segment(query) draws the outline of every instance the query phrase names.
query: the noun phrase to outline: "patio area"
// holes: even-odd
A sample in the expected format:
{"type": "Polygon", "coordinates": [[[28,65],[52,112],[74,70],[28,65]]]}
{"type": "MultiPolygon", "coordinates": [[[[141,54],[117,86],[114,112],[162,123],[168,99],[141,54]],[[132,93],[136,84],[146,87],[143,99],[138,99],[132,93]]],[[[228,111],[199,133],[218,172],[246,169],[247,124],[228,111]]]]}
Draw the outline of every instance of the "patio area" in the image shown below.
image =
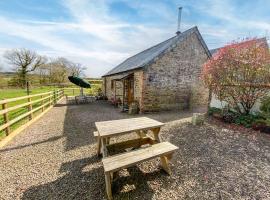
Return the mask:
{"type": "MultiPolygon", "coordinates": [[[[121,171],[117,174],[113,184],[114,199],[236,199],[270,199],[270,135],[253,132],[240,132],[231,130],[209,122],[202,126],[194,126],[182,119],[192,116],[192,112],[184,111],[182,112],[167,112],[139,115],[155,119],[166,124],[161,130],[160,136],[162,141],[168,141],[179,147],[171,161],[172,176],[168,176],[159,166],[159,160],[155,159],[121,171]]],[[[92,132],[96,130],[94,122],[99,121],[121,119],[133,117],[114,108],[106,102],[98,101],[91,104],[73,105],[66,105],[64,101],[52,109],[17,137],[7,146],[0,150],[0,199],[91,199],[95,200],[106,199],[104,173],[100,157],[96,157],[96,141],[92,132]]],[[[136,134],[132,134],[128,137],[136,137],[136,134]]],[[[120,140],[124,138],[116,138],[120,140]]]]}

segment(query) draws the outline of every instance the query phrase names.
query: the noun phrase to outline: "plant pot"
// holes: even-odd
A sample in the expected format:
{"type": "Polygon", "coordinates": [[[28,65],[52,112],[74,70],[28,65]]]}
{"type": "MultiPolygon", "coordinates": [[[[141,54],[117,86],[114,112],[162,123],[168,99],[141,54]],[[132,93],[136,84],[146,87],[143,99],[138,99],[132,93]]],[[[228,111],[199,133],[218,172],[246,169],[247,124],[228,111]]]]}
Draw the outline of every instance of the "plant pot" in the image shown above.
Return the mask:
{"type": "Polygon", "coordinates": [[[252,129],[257,131],[261,131],[263,128],[264,130],[264,128],[266,125],[266,123],[262,122],[254,122],[252,125],[252,129]]]}
{"type": "Polygon", "coordinates": [[[267,133],[270,134],[270,126],[266,126],[262,128],[261,132],[267,133]]]}
{"type": "Polygon", "coordinates": [[[252,129],[254,129],[254,130],[266,133],[270,133],[270,126],[266,124],[268,123],[265,122],[256,122],[252,124],[252,129]]]}

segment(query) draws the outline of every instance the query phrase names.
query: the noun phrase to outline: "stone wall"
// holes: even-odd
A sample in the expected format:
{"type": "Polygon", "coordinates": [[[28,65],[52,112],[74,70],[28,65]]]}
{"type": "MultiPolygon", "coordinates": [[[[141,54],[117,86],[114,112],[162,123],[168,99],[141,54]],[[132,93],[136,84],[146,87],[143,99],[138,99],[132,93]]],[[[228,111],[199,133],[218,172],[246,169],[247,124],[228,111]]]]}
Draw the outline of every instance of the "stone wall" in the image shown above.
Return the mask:
{"type": "MultiPolygon", "coordinates": [[[[192,33],[188,38],[167,51],[147,67],[144,76],[142,108],[141,107],[142,112],[147,111],[153,111],[177,109],[189,108],[190,107],[189,103],[191,98],[191,93],[192,84],[197,83],[199,79],[203,63],[205,63],[208,58],[206,53],[195,33],[192,33]]],[[[198,94],[192,94],[195,95],[197,100],[195,102],[200,99],[198,94]]],[[[207,100],[204,104],[207,105],[207,100]]]]}
{"type": "Polygon", "coordinates": [[[139,103],[139,107],[141,107],[142,103],[142,95],[143,91],[142,87],[143,85],[143,81],[144,75],[143,70],[141,70],[134,73],[134,100],[138,102],[139,103]]]}
{"type": "MultiPolygon", "coordinates": [[[[117,87],[114,89],[113,87],[113,89],[111,88],[112,80],[120,78],[129,74],[133,72],[129,72],[127,73],[123,73],[119,75],[114,75],[106,77],[103,77],[103,93],[110,99],[115,96],[114,95],[115,91],[116,93],[116,97],[121,99],[122,102],[123,100],[123,85],[121,81],[116,81],[114,87],[117,87]],[[106,91],[105,88],[105,84],[106,86],[106,91]],[[115,90],[116,88],[116,92],[115,90]]],[[[143,72],[142,70],[135,70],[134,72],[133,70],[134,76],[134,100],[135,100],[140,104],[141,104],[142,90],[143,72]]]]}
{"type": "Polygon", "coordinates": [[[112,87],[112,81],[119,78],[123,77],[123,75],[127,75],[127,73],[124,74],[116,75],[105,77],[103,79],[104,84],[103,93],[107,96],[109,100],[113,98],[115,98],[114,97],[116,93],[116,98],[120,98],[122,102],[123,98],[122,100],[123,89],[123,85],[122,82],[118,81],[114,81],[114,87],[112,87]],[[106,90],[105,88],[106,86],[106,90]]]}
{"type": "Polygon", "coordinates": [[[204,85],[201,81],[199,81],[197,82],[192,84],[191,87],[191,95],[190,99],[189,108],[191,110],[195,110],[202,107],[207,106],[209,99],[209,91],[204,85]]]}

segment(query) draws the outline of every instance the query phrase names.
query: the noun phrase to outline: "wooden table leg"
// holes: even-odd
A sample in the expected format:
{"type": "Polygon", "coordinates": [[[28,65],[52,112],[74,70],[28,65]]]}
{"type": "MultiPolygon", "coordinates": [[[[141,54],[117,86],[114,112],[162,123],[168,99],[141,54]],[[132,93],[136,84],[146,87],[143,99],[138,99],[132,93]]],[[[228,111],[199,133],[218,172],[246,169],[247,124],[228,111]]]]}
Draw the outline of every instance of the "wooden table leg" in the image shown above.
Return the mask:
{"type": "MultiPolygon", "coordinates": [[[[161,165],[164,170],[170,175],[171,175],[171,171],[169,165],[168,160],[166,156],[161,156],[160,159],[161,165]]],[[[158,143],[160,142],[159,134],[160,130],[160,128],[154,128],[156,129],[152,129],[152,133],[153,131],[155,141],[158,143]]]]}
{"type": "Polygon", "coordinates": [[[110,138],[108,138],[110,137],[106,138],[106,144],[109,144],[110,142],[110,138]]]}
{"type": "Polygon", "coordinates": [[[159,144],[160,140],[159,136],[160,128],[154,128],[156,129],[151,129],[154,135],[154,139],[157,141],[155,142],[158,142],[159,144]]]}
{"type": "Polygon", "coordinates": [[[137,135],[141,138],[146,137],[147,131],[143,130],[141,131],[136,131],[137,135]]]}
{"type": "Polygon", "coordinates": [[[137,137],[141,137],[140,131],[136,131],[136,134],[139,136],[137,137]]]}
{"type": "Polygon", "coordinates": [[[106,172],[105,175],[106,190],[107,195],[109,200],[112,200],[112,196],[111,183],[111,177],[110,172],[106,172]]]}
{"type": "Polygon", "coordinates": [[[101,140],[102,152],[103,158],[107,157],[107,153],[106,142],[106,138],[101,138],[101,140]]]}
{"type": "Polygon", "coordinates": [[[101,146],[101,139],[98,135],[97,142],[97,156],[101,155],[100,154],[101,146]]]}

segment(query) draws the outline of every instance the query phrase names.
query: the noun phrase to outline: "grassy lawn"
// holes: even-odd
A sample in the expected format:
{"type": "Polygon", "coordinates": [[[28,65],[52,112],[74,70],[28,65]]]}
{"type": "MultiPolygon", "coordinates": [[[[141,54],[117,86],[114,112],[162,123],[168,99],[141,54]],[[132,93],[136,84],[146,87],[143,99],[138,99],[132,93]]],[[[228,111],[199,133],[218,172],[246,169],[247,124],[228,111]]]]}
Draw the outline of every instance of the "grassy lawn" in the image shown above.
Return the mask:
{"type": "MultiPolygon", "coordinates": [[[[0,89],[0,99],[14,98],[16,97],[25,96],[27,95],[27,91],[24,89],[0,89]]],[[[35,94],[43,93],[45,92],[52,91],[58,88],[50,87],[46,86],[48,87],[43,87],[31,89],[30,94],[30,95],[35,94]]]]}
{"type": "MultiPolygon", "coordinates": [[[[27,91],[24,89],[1,89],[0,92],[0,100],[5,99],[14,98],[23,96],[27,96],[27,91]]],[[[8,114],[9,120],[11,120],[29,111],[27,107],[23,107],[10,112],[8,114]]],[[[40,87],[42,88],[37,88],[33,89],[30,91],[30,95],[42,93],[46,92],[53,91],[58,88],[50,87],[40,87]]],[[[11,131],[15,130],[17,128],[28,121],[28,118],[25,118],[11,126],[11,131]]],[[[8,107],[12,107],[17,105],[25,103],[29,100],[26,99],[22,99],[24,100],[21,100],[13,102],[7,104],[8,107]]],[[[32,105],[33,109],[37,107],[41,106],[41,102],[39,102],[32,105]]],[[[4,137],[5,136],[5,132],[4,131],[0,131],[0,139],[4,137]]],[[[0,125],[4,124],[4,121],[3,116],[0,116],[0,125]]],[[[39,99],[41,97],[36,97],[32,98],[32,101],[35,100],[39,99]]],[[[41,112],[39,111],[35,113],[34,112],[34,116],[39,114],[41,112]]],[[[2,110],[2,107],[0,107],[0,110],[2,110]]]]}

